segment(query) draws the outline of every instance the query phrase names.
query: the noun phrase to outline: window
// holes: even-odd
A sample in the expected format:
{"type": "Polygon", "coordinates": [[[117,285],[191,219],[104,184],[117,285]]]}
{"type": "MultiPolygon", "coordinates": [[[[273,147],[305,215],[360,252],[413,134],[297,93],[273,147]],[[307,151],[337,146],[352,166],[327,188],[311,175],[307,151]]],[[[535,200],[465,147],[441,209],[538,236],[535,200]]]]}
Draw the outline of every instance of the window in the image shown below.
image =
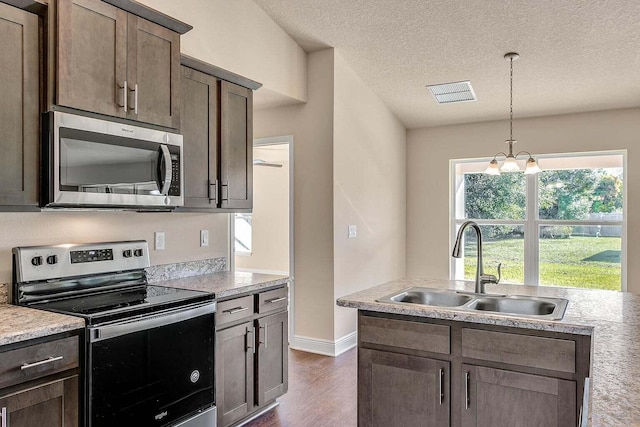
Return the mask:
{"type": "Polygon", "coordinates": [[[235,253],[241,255],[250,255],[252,251],[252,213],[235,213],[234,230],[235,241],[234,243],[235,253]]]}
{"type": "MultiPolygon", "coordinates": [[[[502,263],[502,281],[510,283],[623,290],[624,236],[624,152],[607,152],[554,156],[538,156],[543,172],[536,175],[525,175],[521,173],[504,173],[498,176],[483,175],[488,160],[453,160],[452,231],[453,240],[461,223],[471,218],[479,224],[483,235],[483,256],[485,273],[496,274],[497,264],[502,263]]],[[[459,260],[452,258],[451,264],[452,278],[474,280],[476,267],[476,235],[471,228],[465,232],[465,256],[459,260]]]]}

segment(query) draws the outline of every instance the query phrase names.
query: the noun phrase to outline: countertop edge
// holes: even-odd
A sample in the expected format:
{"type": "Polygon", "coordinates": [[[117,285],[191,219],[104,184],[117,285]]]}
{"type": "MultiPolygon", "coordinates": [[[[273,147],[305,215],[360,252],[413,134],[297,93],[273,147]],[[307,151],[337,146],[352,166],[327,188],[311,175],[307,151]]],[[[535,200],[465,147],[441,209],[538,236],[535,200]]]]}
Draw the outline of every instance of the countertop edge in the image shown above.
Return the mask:
{"type": "Polygon", "coordinates": [[[337,298],[336,304],[341,307],[358,309],[359,310],[402,315],[463,322],[470,323],[502,326],[551,332],[555,332],[592,336],[595,327],[586,325],[579,325],[567,323],[556,323],[552,321],[542,321],[514,316],[505,316],[493,315],[482,313],[475,313],[467,311],[458,311],[454,309],[441,309],[416,307],[408,308],[402,306],[375,302],[371,303],[353,301],[341,298],[337,298]]]}

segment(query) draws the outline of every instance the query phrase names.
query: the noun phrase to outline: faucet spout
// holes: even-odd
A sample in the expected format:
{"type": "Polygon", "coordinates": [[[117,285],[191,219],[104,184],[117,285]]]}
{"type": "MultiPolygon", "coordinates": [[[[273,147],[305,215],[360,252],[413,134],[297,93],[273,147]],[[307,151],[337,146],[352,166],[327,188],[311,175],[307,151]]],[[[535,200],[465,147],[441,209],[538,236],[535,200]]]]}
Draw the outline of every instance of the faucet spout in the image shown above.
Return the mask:
{"type": "MultiPolygon", "coordinates": [[[[480,228],[476,222],[472,221],[467,221],[463,223],[458,231],[452,252],[452,256],[456,258],[462,257],[463,244],[462,243],[465,229],[470,226],[475,230],[477,242],[477,265],[475,279],[475,293],[485,293],[485,283],[498,283],[499,279],[492,275],[485,275],[483,270],[482,249],[482,236],[480,228]]],[[[500,266],[497,267],[500,273],[500,266]]]]}

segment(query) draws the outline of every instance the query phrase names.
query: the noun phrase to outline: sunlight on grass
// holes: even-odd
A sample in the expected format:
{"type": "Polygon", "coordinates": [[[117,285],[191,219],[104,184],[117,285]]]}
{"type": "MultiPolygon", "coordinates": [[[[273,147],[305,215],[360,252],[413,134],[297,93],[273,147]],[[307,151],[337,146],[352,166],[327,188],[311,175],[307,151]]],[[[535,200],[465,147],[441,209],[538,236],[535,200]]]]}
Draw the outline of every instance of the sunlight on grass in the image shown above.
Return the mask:
{"type": "MultiPolygon", "coordinates": [[[[622,240],[618,237],[573,237],[564,239],[540,239],[540,285],[617,290],[621,290],[621,265],[619,259],[622,240]]],[[[508,239],[483,242],[483,256],[485,273],[495,274],[498,263],[502,262],[503,281],[522,284],[524,280],[524,271],[523,267],[524,251],[523,239],[512,238],[508,239]]],[[[465,279],[474,280],[476,268],[475,251],[475,242],[468,242],[465,246],[465,279]]]]}

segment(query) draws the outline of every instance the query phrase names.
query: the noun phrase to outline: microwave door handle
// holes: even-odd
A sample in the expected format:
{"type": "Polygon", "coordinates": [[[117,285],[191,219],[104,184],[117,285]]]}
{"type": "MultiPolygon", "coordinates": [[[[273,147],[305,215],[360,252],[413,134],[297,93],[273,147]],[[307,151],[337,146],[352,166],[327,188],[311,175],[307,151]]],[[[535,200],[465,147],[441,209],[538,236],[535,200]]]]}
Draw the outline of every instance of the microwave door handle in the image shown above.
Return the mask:
{"type": "Polygon", "coordinates": [[[160,191],[161,195],[167,195],[170,187],[172,175],[172,166],[170,153],[168,147],[165,145],[161,145],[160,148],[161,155],[159,158],[159,165],[158,169],[159,173],[160,191]]]}

